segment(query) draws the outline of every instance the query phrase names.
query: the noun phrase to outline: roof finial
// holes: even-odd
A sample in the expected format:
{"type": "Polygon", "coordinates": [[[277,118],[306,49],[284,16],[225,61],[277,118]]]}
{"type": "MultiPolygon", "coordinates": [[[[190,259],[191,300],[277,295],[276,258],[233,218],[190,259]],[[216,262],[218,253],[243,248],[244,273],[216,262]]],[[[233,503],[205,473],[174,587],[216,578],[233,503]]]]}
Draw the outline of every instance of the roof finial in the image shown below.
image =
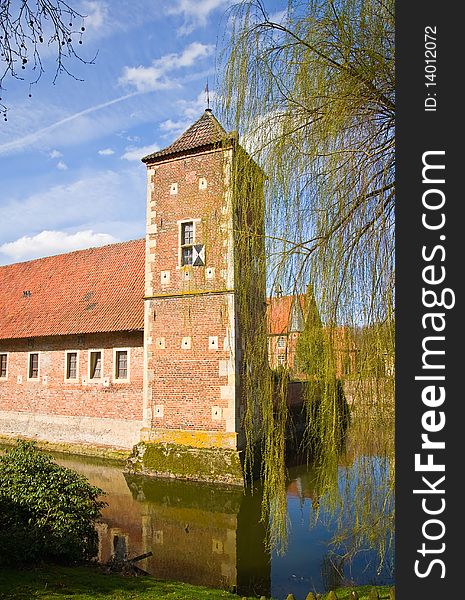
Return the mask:
{"type": "Polygon", "coordinates": [[[210,105],[210,99],[208,83],[208,77],[207,80],[205,89],[205,93],[206,95],[205,99],[207,106],[206,111],[211,112],[210,105]]]}

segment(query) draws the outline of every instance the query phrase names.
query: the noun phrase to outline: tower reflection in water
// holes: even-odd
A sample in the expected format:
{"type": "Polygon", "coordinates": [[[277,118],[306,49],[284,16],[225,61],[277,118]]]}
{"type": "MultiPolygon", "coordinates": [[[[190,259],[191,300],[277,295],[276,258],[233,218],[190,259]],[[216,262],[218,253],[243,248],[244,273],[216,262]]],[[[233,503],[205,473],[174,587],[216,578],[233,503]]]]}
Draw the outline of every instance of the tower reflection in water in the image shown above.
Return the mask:
{"type": "Polygon", "coordinates": [[[190,582],[194,584],[236,590],[240,593],[270,594],[270,557],[265,548],[265,529],[260,520],[260,508],[261,498],[258,493],[244,494],[243,490],[190,482],[157,480],[148,478],[126,476],[127,485],[140,506],[140,539],[128,539],[128,546],[135,552],[135,542],[142,553],[152,551],[153,555],[145,562],[147,572],[159,578],[190,582]]]}
{"type": "Polygon", "coordinates": [[[59,456],[58,462],[83,474],[93,484],[105,490],[108,506],[102,511],[103,522],[99,524],[99,562],[107,562],[116,551],[131,558],[152,551],[152,556],[136,564],[156,578],[185,582],[236,591],[241,594],[271,596],[271,557],[266,548],[266,534],[264,525],[260,522],[261,512],[261,490],[245,494],[242,488],[229,488],[225,486],[128,476],[123,474],[120,466],[90,458],[59,456]]]}

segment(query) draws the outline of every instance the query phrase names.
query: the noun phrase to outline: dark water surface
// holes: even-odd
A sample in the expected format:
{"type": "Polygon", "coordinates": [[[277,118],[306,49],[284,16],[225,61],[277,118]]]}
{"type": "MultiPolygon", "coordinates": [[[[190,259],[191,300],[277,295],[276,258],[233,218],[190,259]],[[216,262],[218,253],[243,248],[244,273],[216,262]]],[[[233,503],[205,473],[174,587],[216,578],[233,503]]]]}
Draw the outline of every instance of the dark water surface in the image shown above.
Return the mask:
{"type": "MultiPolygon", "coordinates": [[[[240,594],[261,595],[283,598],[291,592],[300,600],[311,590],[321,592],[340,584],[393,583],[393,575],[388,564],[378,573],[379,563],[375,549],[365,548],[351,560],[343,560],[330,553],[330,543],[337,529],[337,521],[325,498],[315,496],[313,468],[305,466],[290,467],[287,488],[287,503],[290,526],[287,551],[281,556],[267,550],[265,526],[260,522],[261,494],[258,484],[253,494],[244,494],[242,489],[125,475],[121,467],[95,459],[60,455],[56,461],[85,475],[91,483],[105,489],[108,505],[103,512],[103,523],[99,525],[100,544],[99,559],[104,562],[119,548],[131,557],[151,551],[153,556],[137,564],[155,577],[221,588],[237,590],[240,594]]],[[[339,486],[350,491],[360,466],[360,460],[356,459],[349,465],[338,467],[339,486]]],[[[363,457],[364,469],[368,463],[375,476],[386,467],[378,456],[363,457]]],[[[346,518],[350,520],[350,509],[346,518]]]]}

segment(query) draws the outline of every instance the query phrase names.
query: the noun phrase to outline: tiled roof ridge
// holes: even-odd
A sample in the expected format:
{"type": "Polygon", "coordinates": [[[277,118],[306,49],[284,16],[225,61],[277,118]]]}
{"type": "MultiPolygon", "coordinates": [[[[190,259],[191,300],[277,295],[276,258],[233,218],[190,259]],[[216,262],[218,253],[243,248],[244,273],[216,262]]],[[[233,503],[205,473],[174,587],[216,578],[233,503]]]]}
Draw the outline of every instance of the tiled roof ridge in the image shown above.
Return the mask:
{"type": "Polygon", "coordinates": [[[144,282],[145,238],[114,243],[7,265],[0,269],[0,339],[12,339],[124,331],[142,331],[144,323],[144,282]]]}
{"type": "Polygon", "coordinates": [[[185,131],[167,147],[142,158],[142,162],[149,162],[156,159],[186,152],[202,147],[206,147],[230,140],[236,139],[236,134],[232,132],[228,133],[212,113],[211,109],[207,108],[201,116],[185,131]]]}
{"type": "Polygon", "coordinates": [[[0,269],[14,266],[20,264],[25,265],[29,263],[44,261],[49,259],[53,259],[59,257],[66,256],[74,254],[89,253],[93,251],[97,251],[112,247],[113,246],[117,246],[121,247],[125,245],[136,244],[134,243],[145,241],[145,238],[135,238],[135,239],[118,242],[113,242],[109,244],[105,244],[100,246],[92,246],[88,248],[85,248],[74,250],[67,252],[62,252],[55,254],[48,255],[43,257],[36,258],[23,261],[18,261],[14,263],[10,263],[6,265],[0,265],[0,269]]]}

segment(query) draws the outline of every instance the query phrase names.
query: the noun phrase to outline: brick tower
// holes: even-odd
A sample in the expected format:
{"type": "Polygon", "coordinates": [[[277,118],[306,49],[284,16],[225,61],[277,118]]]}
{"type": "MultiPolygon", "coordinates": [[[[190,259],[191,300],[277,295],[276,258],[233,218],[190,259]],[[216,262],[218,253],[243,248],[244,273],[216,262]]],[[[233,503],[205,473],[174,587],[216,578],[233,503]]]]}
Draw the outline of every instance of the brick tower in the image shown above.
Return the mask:
{"type": "MultiPolygon", "coordinates": [[[[241,421],[240,379],[241,367],[240,321],[235,286],[239,274],[236,248],[237,232],[243,228],[235,203],[232,175],[238,152],[245,152],[237,145],[235,134],[227,134],[208,108],[200,118],[171,145],[142,159],[147,166],[147,222],[145,288],[145,339],[144,426],[142,437],[151,446],[173,444],[178,448],[240,450],[244,443],[241,421]]],[[[258,215],[259,222],[263,224],[263,215],[258,215]]],[[[164,470],[173,476],[171,467],[164,470]]],[[[262,293],[264,306],[265,290],[263,285],[262,293]]]]}

